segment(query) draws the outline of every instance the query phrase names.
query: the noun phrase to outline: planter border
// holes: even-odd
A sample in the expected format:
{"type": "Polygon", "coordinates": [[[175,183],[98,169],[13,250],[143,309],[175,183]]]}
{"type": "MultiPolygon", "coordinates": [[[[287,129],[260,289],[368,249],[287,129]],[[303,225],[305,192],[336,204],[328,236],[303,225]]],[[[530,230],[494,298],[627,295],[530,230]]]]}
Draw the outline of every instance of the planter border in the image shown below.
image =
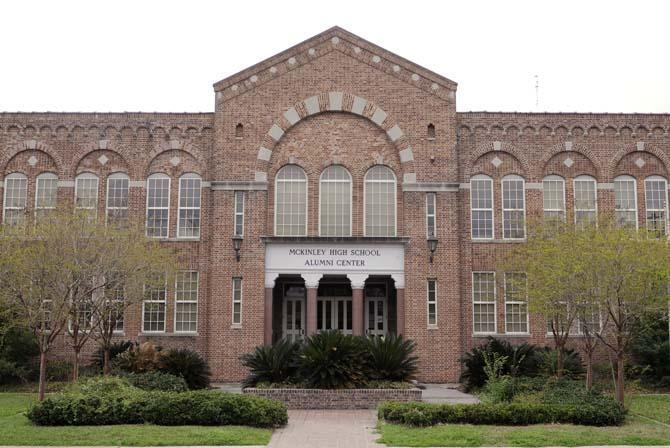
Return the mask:
{"type": "Polygon", "coordinates": [[[243,393],[258,396],[283,402],[289,409],[376,409],[381,402],[388,401],[408,402],[421,401],[422,395],[422,390],[417,388],[403,389],[317,389],[271,388],[266,389],[252,388],[244,388],[243,393]]]}

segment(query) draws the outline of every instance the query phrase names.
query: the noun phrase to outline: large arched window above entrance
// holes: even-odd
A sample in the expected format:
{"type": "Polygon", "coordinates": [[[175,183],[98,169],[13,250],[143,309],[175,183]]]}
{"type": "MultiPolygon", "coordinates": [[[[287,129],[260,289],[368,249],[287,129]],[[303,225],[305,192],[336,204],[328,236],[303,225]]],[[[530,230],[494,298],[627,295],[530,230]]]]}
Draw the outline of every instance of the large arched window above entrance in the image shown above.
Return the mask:
{"type": "Polygon", "coordinates": [[[376,165],[369,169],[365,176],[364,186],[365,228],[365,236],[376,237],[381,237],[396,236],[396,177],[392,170],[386,166],[376,165]]]}
{"type": "Polygon", "coordinates": [[[303,169],[296,165],[285,165],[277,174],[275,180],[275,235],[280,236],[306,236],[307,232],[307,178],[303,169]]]}
{"type": "Polygon", "coordinates": [[[343,166],[337,165],[327,167],[322,173],[320,180],[320,236],[351,236],[351,204],[352,182],[350,174],[343,166]]]}

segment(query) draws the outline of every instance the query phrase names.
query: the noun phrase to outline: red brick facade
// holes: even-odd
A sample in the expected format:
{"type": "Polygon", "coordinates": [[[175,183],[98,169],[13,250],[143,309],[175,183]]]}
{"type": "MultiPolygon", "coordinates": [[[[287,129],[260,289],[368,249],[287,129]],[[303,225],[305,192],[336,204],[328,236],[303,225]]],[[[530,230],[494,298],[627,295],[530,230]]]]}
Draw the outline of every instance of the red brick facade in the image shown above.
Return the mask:
{"type": "MultiPolygon", "coordinates": [[[[275,235],[275,174],[286,164],[300,165],[307,175],[307,236],[283,238],[297,246],[322,241],[335,248],[365,243],[364,177],[370,166],[387,165],[397,177],[397,236],[367,239],[375,244],[395,244],[404,246],[404,273],[387,278],[389,331],[398,331],[417,341],[421,379],[429,381],[458,381],[462,353],[481,339],[473,334],[472,271],[496,271],[495,257],[515,243],[502,239],[501,178],[512,173],[525,179],[526,215],[541,213],[543,205],[542,178],[551,174],[565,178],[565,209],[569,220],[573,215],[573,178],[586,174],[597,180],[597,210],[614,211],[613,179],[621,173],[636,177],[638,222],[645,226],[645,179],[654,174],[668,179],[670,115],[456,112],[456,83],[335,27],[214,85],[216,104],[214,113],[0,113],[0,177],[19,172],[28,176],[27,211],[35,204],[35,177],[45,171],[59,176],[58,199],[72,199],[75,176],[90,171],[99,177],[99,216],[105,216],[106,176],[117,171],[129,174],[130,215],[141,219],[146,214],[146,177],[159,171],[171,177],[169,243],[179,249],[185,269],[199,271],[198,333],[186,335],[174,333],[174,287],[168,287],[164,334],[142,334],[140,309],[126,315],[124,338],[155,341],[162,346],[188,346],[207,356],[217,380],[238,380],[245,375],[238,357],[282,333],[282,297],[273,288],[276,278],[265,274],[266,246],[283,240],[275,235]],[[345,166],[351,175],[352,197],[351,237],[319,238],[319,177],[325,167],[335,164],[345,166]],[[183,173],[196,173],[203,179],[200,239],[187,241],[177,237],[179,178],[183,173]],[[495,238],[473,242],[470,225],[470,177],[482,173],[493,179],[495,238]],[[426,192],[436,192],[438,246],[431,264],[426,238],[426,192]],[[233,248],[235,191],[245,191],[244,235],[238,263],[233,248]],[[427,279],[437,280],[437,325],[427,325],[427,279]],[[242,277],[241,324],[233,324],[233,277],[242,277]]],[[[366,325],[360,290],[367,275],[364,270],[351,277],[355,334],[366,325]]],[[[497,273],[497,335],[505,337],[505,312],[502,273],[497,273]]],[[[543,344],[548,341],[542,319],[531,317],[529,334],[512,338],[543,344]]],[[[315,288],[310,299],[310,277],[306,281],[306,327],[313,325],[315,288]]]]}

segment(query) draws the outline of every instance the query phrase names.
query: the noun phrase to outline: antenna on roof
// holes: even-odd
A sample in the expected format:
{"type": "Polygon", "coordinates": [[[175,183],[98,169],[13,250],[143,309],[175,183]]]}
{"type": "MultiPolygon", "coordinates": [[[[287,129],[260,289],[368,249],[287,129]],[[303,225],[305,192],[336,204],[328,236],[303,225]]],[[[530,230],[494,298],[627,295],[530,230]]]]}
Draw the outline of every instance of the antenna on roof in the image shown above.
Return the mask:
{"type": "Polygon", "coordinates": [[[536,95],[535,101],[535,106],[537,111],[539,108],[539,77],[536,73],[536,75],[534,75],[535,81],[535,97],[536,95]]]}

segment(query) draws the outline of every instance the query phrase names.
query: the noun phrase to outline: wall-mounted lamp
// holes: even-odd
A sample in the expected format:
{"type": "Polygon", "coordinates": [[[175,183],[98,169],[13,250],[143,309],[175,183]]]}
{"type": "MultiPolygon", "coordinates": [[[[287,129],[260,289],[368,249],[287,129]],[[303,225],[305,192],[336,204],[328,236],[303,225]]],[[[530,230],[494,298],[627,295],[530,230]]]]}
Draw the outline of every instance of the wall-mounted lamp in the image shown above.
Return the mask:
{"type": "Polygon", "coordinates": [[[438,239],[434,236],[431,236],[427,238],[427,242],[428,248],[430,252],[430,263],[433,263],[433,260],[434,254],[437,248],[438,243],[438,239]]]}
{"type": "Polygon", "coordinates": [[[240,252],[241,246],[243,239],[243,237],[239,235],[236,235],[232,237],[233,246],[235,253],[237,263],[238,262],[240,261],[240,252]]]}

